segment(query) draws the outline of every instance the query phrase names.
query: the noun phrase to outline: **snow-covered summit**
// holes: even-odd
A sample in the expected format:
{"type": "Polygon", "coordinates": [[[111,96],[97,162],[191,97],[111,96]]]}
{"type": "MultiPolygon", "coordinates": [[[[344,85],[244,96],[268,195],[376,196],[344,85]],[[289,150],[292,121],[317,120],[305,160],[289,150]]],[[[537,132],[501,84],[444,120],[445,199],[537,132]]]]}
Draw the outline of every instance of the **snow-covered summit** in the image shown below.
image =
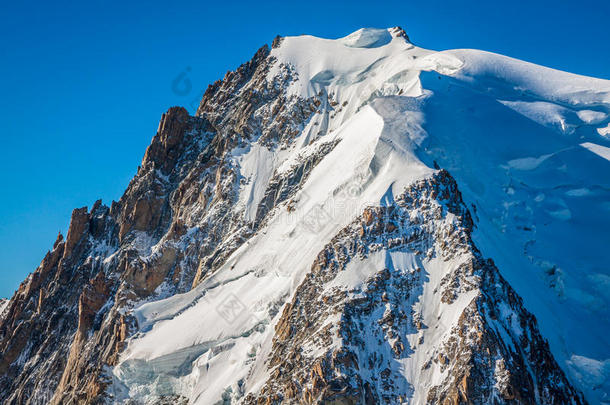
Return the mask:
{"type": "Polygon", "coordinates": [[[374,48],[383,46],[389,44],[392,40],[394,38],[398,37],[408,41],[408,37],[402,28],[398,27],[388,29],[366,28],[360,29],[349,35],[338,40],[344,45],[348,47],[359,48],[374,48]]]}

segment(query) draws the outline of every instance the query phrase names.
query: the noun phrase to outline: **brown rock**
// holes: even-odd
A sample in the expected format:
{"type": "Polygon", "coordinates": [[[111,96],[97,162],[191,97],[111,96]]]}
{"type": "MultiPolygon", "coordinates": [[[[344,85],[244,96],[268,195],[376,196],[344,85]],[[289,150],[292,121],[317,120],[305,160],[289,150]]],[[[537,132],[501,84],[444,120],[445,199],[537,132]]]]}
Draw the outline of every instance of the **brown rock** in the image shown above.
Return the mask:
{"type": "MultiPolygon", "coordinates": [[[[88,229],[89,225],[88,207],[83,207],[78,209],[73,209],[72,216],[66,240],[63,257],[66,258],[70,257],[75,247],[82,238],[88,229]]],[[[60,241],[60,237],[58,237],[56,244],[60,241]]]]}
{"type": "Polygon", "coordinates": [[[175,161],[178,157],[180,152],[179,147],[189,126],[189,115],[186,109],[182,107],[171,107],[167,112],[162,115],[157,132],[146,152],[142,162],[142,167],[147,168],[155,167],[161,169],[164,174],[168,174],[175,165],[175,161]]]}

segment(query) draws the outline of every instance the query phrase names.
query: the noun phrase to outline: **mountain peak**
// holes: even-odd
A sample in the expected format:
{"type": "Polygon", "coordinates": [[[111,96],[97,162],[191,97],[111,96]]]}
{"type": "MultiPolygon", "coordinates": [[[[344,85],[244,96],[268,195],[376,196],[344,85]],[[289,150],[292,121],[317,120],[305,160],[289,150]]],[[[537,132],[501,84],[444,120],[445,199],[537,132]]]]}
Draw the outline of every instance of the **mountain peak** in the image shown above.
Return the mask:
{"type": "Polygon", "coordinates": [[[279,37],[207,89],[195,117],[177,106],[166,112],[137,173],[118,203],[76,210],[65,241],[59,240],[10,301],[10,310],[0,312],[0,403],[32,403],[182,403],[186,404],[325,403],[584,403],[580,390],[595,404],[610,394],[610,383],[603,365],[607,358],[608,297],[599,287],[606,279],[608,234],[610,191],[608,141],[599,130],[610,125],[610,82],[573,75],[477,50],[432,51],[412,45],[403,28],[364,28],[336,40],[304,36],[279,37]]]}
{"type": "Polygon", "coordinates": [[[406,33],[399,27],[395,27],[387,29],[369,28],[362,28],[342,38],[337,40],[341,42],[346,46],[356,48],[374,48],[383,46],[389,44],[393,38],[400,37],[407,38],[406,33]]]}
{"type": "Polygon", "coordinates": [[[344,37],[337,39],[337,40],[347,47],[360,48],[375,48],[384,46],[390,43],[395,38],[402,38],[408,42],[410,42],[410,40],[404,29],[399,26],[394,26],[396,27],[384,28],[365,27],[357,30],[344,37]]]}

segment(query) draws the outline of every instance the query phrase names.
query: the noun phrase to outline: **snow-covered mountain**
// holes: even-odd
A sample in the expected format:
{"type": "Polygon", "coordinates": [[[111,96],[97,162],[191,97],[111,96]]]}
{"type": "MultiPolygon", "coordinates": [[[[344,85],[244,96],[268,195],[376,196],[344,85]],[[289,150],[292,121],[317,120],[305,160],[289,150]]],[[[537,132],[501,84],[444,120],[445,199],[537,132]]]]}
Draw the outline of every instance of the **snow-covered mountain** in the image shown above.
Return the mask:
{"type": "Polygon", "coordinates": [[[37,270],[22,284],[0,319],[0,399],[6,403],[195,403],[344,403],[610,403],[609,285],[610,199],[610,82],[566,73],[478,50],[431,51],[414,46],[401,28],[363,29],[336,41],[309,36],[279,37],[256,52],[254,58],[208,88],[194,117],[178,106],[165,113],[136,175],[119,202],[74,210],[67,237],[60,236],[37,270]]]}

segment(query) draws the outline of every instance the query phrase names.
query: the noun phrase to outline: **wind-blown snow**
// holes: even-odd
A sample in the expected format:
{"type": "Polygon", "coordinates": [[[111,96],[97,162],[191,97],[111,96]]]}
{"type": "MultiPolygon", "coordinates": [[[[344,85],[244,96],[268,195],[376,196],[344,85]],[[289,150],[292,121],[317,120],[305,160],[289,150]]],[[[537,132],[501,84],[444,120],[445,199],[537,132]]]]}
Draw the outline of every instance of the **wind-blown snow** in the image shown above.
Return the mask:
{"type": "MultiPolygon", "coordinates": [[[[135,310],[141,332],[132,339],[114,371],[116,383],[132,396],[144,397],[164,391],[181,394],[200,404],[217,402],[225,390],[248,376],[253,391],[266,379],[265,367],[257,362],[270,350],[273,326],[280,316],[282,304],[289,299],[325,243],[369,205],[381,205],[409,184],[433,173],[435,163],[448,170],[456,179],[476,221],[475,241],[485,256],[493,258],[502,273],[524,299],[526,307],[535,314],[557,360],[592,403],[610,400],[608,364],[610,360],[609,317],[610,296],[599,280],[610,280],[607,249],[610,240],[610,141],[599,128],[609,126],[610,82],[566,73],[483,51],[455,50],[436,52],[419,48],[388,30],[363,29],[336,41],[308,36],[288,37],[270,55],[278,60],[268,75],[273,78],[282,63],[293,66],[299,79],[291,84],[288,93],[306,98],[323,92],[338,103],[324,135],[317,140],[307,126],[291,151],[271,151],[255,143],[249,150],[234,154],[245,181],[240,188],[239,207],[252,220],[273,172],[286,170],[297,158],[311,152],[318,141],[341,141],[314,169],[295,198],[294,210],[277,210],[266,226],[232,255],[224,266],[189,293],[142,305],[135,310]],[[147,379],[152,369],[158,378],[155,384],[147,379]],[[313,225],[302,219],[316,217],[313,225]]],[[[366,263],[361,270],[349,270],[334,282],[355,285],[366,272],[366,263]]],[[[430,285],[437,283],[448,263],[429,262],[430,285]]],[[[464,295],[455,306],[455,312],[443,314],[443,324],[452,325],[469,298],[464,295]]],[[[411,382],[416,378],[418,358],[411,359],[403,371],[411,382]]],[[[433,290],[427,287],[419,304],[430,317],[439,315],[425,308],[433,290]]],[[[391,258],[408,266],[409,256],[391,258]]]]}

